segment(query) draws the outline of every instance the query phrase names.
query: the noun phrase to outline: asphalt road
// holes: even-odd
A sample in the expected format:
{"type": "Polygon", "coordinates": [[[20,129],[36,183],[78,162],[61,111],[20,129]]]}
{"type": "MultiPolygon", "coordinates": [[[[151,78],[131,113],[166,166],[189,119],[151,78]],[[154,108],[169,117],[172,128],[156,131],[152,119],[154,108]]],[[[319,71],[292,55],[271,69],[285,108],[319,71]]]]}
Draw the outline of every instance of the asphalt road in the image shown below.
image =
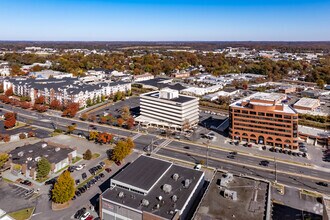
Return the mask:
{"type": "MultiPolygon", "coordinates": [[[[10,111],[14,111],[18,113],[18,120],[34,125],[50,129],[54,129],[54,126],[61,129],[66,130],[67,126],[76,123],[77,127],[76,131],[73,133],[83,133],[87,134],[90,129],[90,125],[94,124],[98,131],[105,131],[116,135],[133,137],[137,150],[146,151],[146,146],[150,145],[153,140],[156,146],[165,141],[165,137],[160,140],[155,135],[149,134],[145,135],[137,134],[130,131],[124,130],[117,128],[88,122],[78,121],[73,119],[57,117],[52,115],[47,115],[47,113],[41,114],[33,111],[21,109],[4,104],[2,104],[3,108],[10,111]]],[[[237,172],[253,176],[261,177],[270,180],[274,180],[275,178],[272,171],[261,170],[259,164],[262,159],[253,157],[252,155],[237,155],[234,160],[227,158],[229,152],[221,150],[209,149],[209,158],[207,161],[209,166],[217,168],[221,168],[233,172],[237,172]],[[259,168],[247,168],[243,165],[252,165],[259,168]],[[221,161],[211,159],[211,157],[223,160],[221,161]]],[[[325,179],[329,184],[330,182],[329,173],[321,170],[311,169],[304,167],[287,164],[277,161],[277,171],[289,172],[292,173],[291,177],[287,174],[278,173],[278,182],[286,184],[309,189],[330,194],[330,189],[314,184],[319,181],[312,178],[318,178],[325,179]]],[[[196,145],[192,143],[184,143],[177,141],[173,141],[163,148],[158,148],[157,151],[158,154],[197,163],[201,160],[206,161],[206,156],[207,148],[196,145]],[[195,154],[199,156],[191,156],[195,154]],[[184,152],[177,151],[179,150],[184,151],[184,152]]],[[[274,169],[274,162],[271,160],[267,168],[274,169]]]]}

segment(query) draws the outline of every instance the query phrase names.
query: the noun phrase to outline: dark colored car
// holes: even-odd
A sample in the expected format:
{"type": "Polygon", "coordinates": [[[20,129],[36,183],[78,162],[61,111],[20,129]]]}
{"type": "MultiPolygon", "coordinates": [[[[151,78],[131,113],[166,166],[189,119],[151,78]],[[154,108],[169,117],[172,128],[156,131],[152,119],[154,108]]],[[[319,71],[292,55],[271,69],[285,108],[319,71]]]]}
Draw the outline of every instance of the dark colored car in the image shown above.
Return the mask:
{"type": "Polygon", "coordinates": [[[260,161],[259,165],[266,166],[267,166],[269,165],[269,161],[265,160],[261,160],[263,161],[260,161]]]}
{"type": "Polygon", "coordinates": [[[74,166],[69,166],[68,169],[69,172],[71,173],[75,171],[76,167],[74,166]]]}
{"type": "Polygon", "coordinates": [[[235,151],[229,153],[232,155],[237,155],[237,152],[235,151]]]}
{"type": "Polygon", "coordinates": [[[106,176],[102,173],[99,174],[100,178],[104,178],[106,176]]]}
{"type": "Polygon", "coordinates": [[[57,177],[55,177],[45,182],[45,185],[52,185],[56,183],[57,177]]]}
{"type": "Polygon", "coordinates": [[[32,186],[32,182],[29,181],[29,180],[26,180],[19,182],[24,185],[31,186],[32,186]]]}
{"type": "Polygon", "coordinates": [[[81,196],[81,193],[78,189],[77,191],[76,189],[75,194],[77,197],[81,196]]]}
{"type": "Polygon", "coordinates": [[[86,179],[87,178],[87,174],[86,173],[82,173],[82,179],[86,179]]]}
{"type": "Polygon", "coordinates": [[[98,170],[102,169],[102,166],[100,165],[98,165],[96,166],[98,170]]]}
{"type": "Polygon", "coordinates": [[[77,180],[76,178],[75,183],[77,186],[80,182],[80,180],[78,179],[77,180]]]}
{"type": "Polygon", "coordinates": [[[105,171],[109,173],[112,171],[110,168],[106,168],[105,171]]]}
{"type": "Polygon", "coordinates": [[[328,183],[322,182],[316,182],[316,184],[324,187],[328,187],[328,183]]]}
{"type": "Polygon", "coordinates": [[[101,165],[103,168],[105,165],[105,163],[104,162],[100,162],[99,165],[101,165]]]}
{"type": "Polygon", "coordinates": [[[74,218],[79,219],[81,218],[86,211],[86,208],[83,208],[79,210],[75,213],[74,218]]]}
{"type": "Polygon", "coordinates": [[[235,156],[233,155],[228,155],[227,158],[231,159],[235,159],[235,156]]]}
{"type": "Polygon", "coordinates": [[[121,166],[121,162],[120,161],[116,161],[115,163],[117,166],[121,166]]]}

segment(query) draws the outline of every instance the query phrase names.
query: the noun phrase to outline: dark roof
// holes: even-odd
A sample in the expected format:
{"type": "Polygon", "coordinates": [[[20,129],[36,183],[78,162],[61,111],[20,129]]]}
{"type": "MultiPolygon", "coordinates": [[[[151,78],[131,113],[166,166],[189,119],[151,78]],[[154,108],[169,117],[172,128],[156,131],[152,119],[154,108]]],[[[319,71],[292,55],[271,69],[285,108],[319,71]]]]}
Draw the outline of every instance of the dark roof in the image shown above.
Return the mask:
{"type": "Polygon", "coordinates": [[[140,156],[139,158],[112,179],[118,181],[119,181],[144,190],[149,191],[152,186],[161,176],[171,165],[171,163],[164,161],[144,156],[140,156]]]}
{"type": "MultiPolygon", "coordinates": [[[[191,101],[197,98],[188,96],[180,95],[179,93],[179,97],[178,98],[168,99],[164,99],[162,100],[174,101],[172,102],[182,103],[180,104],[191,101]]],[[[145,96],[156,98],[159,99],[159,91],[154,91],[156,92],[152,92],[145,94],[142,95],[145,96]]]]}
{"type": "Polygon", "coordinates": [[[54,163],[56,164],[61,161],[68,157],[68,154],[74,151],[73,149],[69,148],[60,147],[60,150],[58,151],[55,150],[58,146],[53,145],[46,142],[36,142],[38,143],[25,145],[24,146],[17,148],[13,150],[9,153],[11,155],[12,161],[13,163],[18,164],[25,164],[27,160],[28,161],[27,166],[30,167],[36,167],[37,161],[35,161],[35,158],[40,157],[45,157],[50,163],[54,163]],[[43,143],[48,145],[46,147],[42,147],[43,143]],[[17,155],[21,152],[23,152],[22,156],[17,155]],[[32,158],[32,160],[28,160],[28,158],[32,158]]]}
{"type": "MultiPolygon", "coordinates": [[[[105,191],[102,195],[102,197],[113,202],[120,204],[124,204],[129,207],[138,210],[152,213],[155,215],[160,216],[166,219],[172,219],[175,214],[176,210],[182,210],[185,204],[189,198],[194,189],[199,182],[203,175],[203,172],[184,167],[179,166],[173,164],[170,168],[161,178],[148,194],[144,195],[118,187],[111,188],[105,191]],[[165,193],[163,189],[164,184],[168,184],[173,188],[169,193],[165,193]],[[143,199],[147,199],[150,205],[147,206],[140,205],[143,199]],[[184,186],[184,182],[186,179],[190,179],[190,184],[186,189],[184,186]],[[179,176],[178,180],[174,181],[173,176],[176,172],[179,176]],[[172,201],[173,194],[178,198],[176,202],[172,201]],[[124,193],[123,199],[118,196],[120,192],[124,193]],[[160,196],[162,197],[162,203],[156,198],[160,196]],[[159,209],[155,209],[155,207],[158,203],[160,205],[159,209]]],[[[145,166],[139,168],[143,170],[148,169],[149,164],[145,164],[145,166]]],[[[163,161],[156,159],[158,164],[163,162],[163,161]]],[[[152,157],[146,157],[151,160],[155,160],[152,157]]],[[[134,166],[134,163],[133,163],[128,166],[134,166]]],[[[147,161],[147,159],[143,159],[143,161],[147,161]]],[[[104,202],[107,203],[106,199],[104,202]]],[[[203,183],[203,179],[201,183],[203,183]]]]}

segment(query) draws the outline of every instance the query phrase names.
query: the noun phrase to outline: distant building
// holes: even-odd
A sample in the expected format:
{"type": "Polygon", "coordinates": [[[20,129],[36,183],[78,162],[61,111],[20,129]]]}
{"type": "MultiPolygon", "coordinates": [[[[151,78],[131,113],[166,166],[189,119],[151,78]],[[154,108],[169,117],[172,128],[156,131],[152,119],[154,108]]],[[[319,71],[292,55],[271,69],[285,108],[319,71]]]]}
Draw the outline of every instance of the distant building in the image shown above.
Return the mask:
{"type": "Polygon", "coordinates": [[[20,165],[21,169],[19,170],[25,177],[35,179],[36,177],[37,169],[36,171],[38,161],[43,157],[49,161],[51,165],[51,173],[55,173],[65,167],[71,164],[73,159],[75,159],[77,155],[76,149],[73,149],[66,146],[48,142],[37,142],[39,143],[25,145],[21,147],[17,148],[13,150],[9,153],[10,157],[11,168],[14,173],[15,170],[15,165],[20,165]]]}
{"type": "Polygon", "coordinates": [[[241,91],[239,90],[234,90],[232,91],[221,91],[214,93],[203,96],[203,99],[205,99],[210,101],[214,101],[218,99],[220,98],[218,97],[231,97],[239,93],[241,91]]]}
{"type": "Polygon", "coordinates": [[[286,100],[286,95],[277,93],[263,93],[259,92],[230,104],[230,135],[232,139],[243,141],[269,145],[284,148],[297,149],[298,145],[298,113],[289,106],[281,103],[282,101],[286,100]]]}
{"type": "Polygon", "coordinates": [[[294,86],[281,86],[278,90],[279,92],[287,94],[296,92],[296,87],[294,86]]]}
{"type": "Polygon", "coordinates": [[[171,76],[175,78],[186,78],[190,77],[190,72],[184,71],[177,71],[171,74],[171,76]]]}
{"type": "Polygon", "coordinates": [[[141,156],[125,168],[110,180],[110,188],[103,193],[100,197],[100,217],[104,220],[120,219],[131,220],[167,220],[189,219],[192,217],[194,204],[203,195],[204,174],[203,172],[179,166],[169,162],[154,158],[145,156],[141,156]]]}
{"type": "Polygon", "coordinates": [[[54,78],[50,79],[34,79],[30,78],[26,79],[20,78],[13,78],[9,79],[4,79],[4,91],[12,87],[15,95],[20,96],[27,96],[31,98],[32,104],[37,97],[43,96],[45,97],[45,101],[48,105],[54,100],[58,100],[64,105],[71,102],[79,103],[79,107],[84,107],[88,99],[92,100],[103,95],[107,97],[114,94],[119,91],[124,92],[131,90],[131,83],[119,81],[120,82],[101,82],[89,83],[87,84],[82,82],[77,78],[68,78],[58,79],[54,78]]]}
{"type": "Polygon", "coordinates": [[[330,95],[330,91],[328,90],[322,90],[316,89],[314,90],[306,90],[301,92],[301,94],[303,97],[316,98],[320,98],[318,97],[323,96],[330,95]]]}
{"type": "Polygon", "coordinates": [[[164,89],[147,93],[140,95],[140,116],[136,118],[136,121],[146,126],[153,126],[163,128],[169,128],[177,130],[185,130],[195,126],[198,124],[199,116],[199,103],[198,98],[192,97],[190,96],[180,95],[178,91],[166,88],[164,89]]]}
{"type": "Polygon", "coordinates": [[[29,72],[29,76],[38,79],[47,79],[52,78],[59,79],[68,78],[72,78],[73,76],[73,74],[71,73],[66,73],[58,71],[48,70],[41,70],[43,71],[35,72],[29,72]]]}
{"type": "Polygon", "coordinates": [[[25,65],[21,67],[21,69],[22,71],[27,73],[28,71],[29,73],[30,69],[36,66],[39,66],[45,68],[50,68],[52,65],[53,64],[49,61],[44,62],[46,63],[34,63],[30,65],[25,65]]]}
{"type": "Polygon", "coordinates": [[[138,75],[134,75],[133,78],[134,82],[138,82],[143,81],[154,79],[154,75],[153,75],[149,73],[145,73],[145,74],[138,75]]]}
{"type": "Polygon", "coordinates": [[[320,100],[318,99],[306,98],[302,98],[294,104],[293,107],[297,110],[313,111],[319,107],[320,107],[320,100]]]}

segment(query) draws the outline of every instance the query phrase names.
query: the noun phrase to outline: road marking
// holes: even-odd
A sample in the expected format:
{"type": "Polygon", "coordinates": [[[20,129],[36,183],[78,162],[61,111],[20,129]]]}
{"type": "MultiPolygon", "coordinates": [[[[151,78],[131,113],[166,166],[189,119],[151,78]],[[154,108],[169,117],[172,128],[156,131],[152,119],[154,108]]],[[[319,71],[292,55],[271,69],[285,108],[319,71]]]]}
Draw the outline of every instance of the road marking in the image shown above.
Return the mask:
{"type": "Polygon", "coordinates": [[[140,133],[137,134],[132,137],[132,140],[135,140],[141,136],[143,135],[140,133]]]}
{"type": "MultiPolygon", "coordinates": [[[[328,182],[330,181],[328,179],[324,179],[317,177],[309,176],[307,175],[290,172],[289,172],[282,170],[278,170],[277,168],[277,173],[287,174],[288,175],[306,178],[316,180],[328,182]]],[[[210,156],[208,158],[215,161],[229,163],[236,165],[242,165],[240,162],[238,162],[231,160],[221,159],[210,156]]],[[[248,167],[253,168],[259,170],[273,172],[274,170],[274,169],[263,167],[253,165],[245,164],[244,165],[246,167],[248,167]]],[[[166,147],[162,147],[165,149],[172,151],[180,152],[185,154],[188,152],[180,150],[166,147]]],[[[205,155],[202,155],[191,152],[189,152],[190,155],[199,156],[205,157],[205,155]]]]}

